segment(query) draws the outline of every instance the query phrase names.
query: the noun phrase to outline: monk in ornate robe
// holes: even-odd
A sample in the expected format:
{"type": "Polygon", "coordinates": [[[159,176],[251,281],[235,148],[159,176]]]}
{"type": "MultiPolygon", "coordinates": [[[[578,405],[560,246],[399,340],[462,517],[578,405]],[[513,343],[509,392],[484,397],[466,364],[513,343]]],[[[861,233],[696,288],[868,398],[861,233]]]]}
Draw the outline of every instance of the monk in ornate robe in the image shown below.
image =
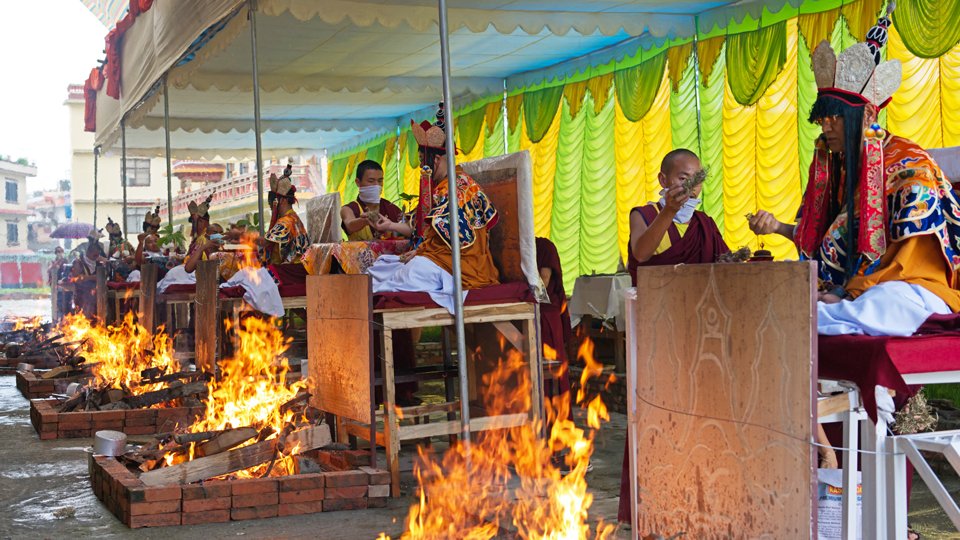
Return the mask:
{"type": "MultiPolygon", "coordinates": [[[[633,285],[636,286],[636,269],[641,266],[712,263],[729,250],[714,220],[706,214],[696,209],[700,202],[698,197],[702,189],[699,185],[688,190],[683,184],[698,174],[703,174],[699,158],[691,150],[677,149],[670,152],[664,157],[658,178],[662,187],[660,202],[634,208],[630,213],[631,232],[628,253],[628,267],[633,285]]],[[[633,509],[630,486],[632,480],[629,469],[629,448],[626,443],[623,457],[618,521],[631,523],[633,509]]]]}
{"type": "Polygon", "coordinates": [[[341,226],[349,241],[367,241],[409,237],[412,233],[412,227],[405,222],[402,210],[391,202],[381,197],[384,175],[380,164],[372,160],[365,160],[358,165],[355,180],[358,187],[358,198],[346,204],[341,208],[341,226]]]}
{"type": "Polygon", "coordinates": [[[76,310],[91,321],[95,320],[97,314],[96,281],[96,269],[98,264],[106,262],[102,247],[99,241],[101,235],[94,229],[88,237],[87,247],[73,263],[71,269],[70,280],[74,285],[73,299],[76,310]]]}
{"type": "Polygon", "coordinates": [[[293,208],[296,201],[296,187],[292,185],[289,175],[293,167],[288,166],[283,175],[279,178],[271,173],[270,182],[271,189],[268,196],[272,212],[271,224],[265,235],[264,249],[266,262],[270,264],[283,264],[300,263],[310,244],[309,238],[306,228],[293,208]]]}

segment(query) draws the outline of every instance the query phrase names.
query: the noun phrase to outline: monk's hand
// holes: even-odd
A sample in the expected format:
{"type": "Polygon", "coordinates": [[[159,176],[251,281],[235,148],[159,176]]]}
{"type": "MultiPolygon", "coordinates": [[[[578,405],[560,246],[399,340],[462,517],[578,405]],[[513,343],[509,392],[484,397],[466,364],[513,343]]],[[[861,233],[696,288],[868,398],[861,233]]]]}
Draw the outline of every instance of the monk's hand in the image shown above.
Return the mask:
{"type": "Polygon", "coordinates": [[[669,213],[670,215],[674,215],[680,210],[690,197],[690,193],[682,186],[677,186],[669,189],[665,197],[665,206],[664,211],[669,213]]]}
{"type": "Polygon", "coordinates": [[[379,232],[388,232],[392,230],[393,222],[388,218],[382,214],[378,214],[378,217],[375,223],[372,224],[373,229],[379,232]]]}
{"type": "Polygon", "coordinates": [[[751,231],[756,235],[772,234],[776,233],[779,227],[780,223],[771,213],[764,210],[758,210],[755,215],[748,216],[748,224],[751,231]]]}
{"type": "Polygon", "coordinates": [[[837,295],[830,292],[822,292],[818,294],[818,301],[822,302],[826,304],[833,304],[838,303],[843,299],[837,295]]]}
{"type": "Polygon", "coordinates": [[[411,259],[417,255],[417,250],[415,249],[404,253],[399,256],[399,258],[402,263],[406,263],[410,261],[411,259]]]}

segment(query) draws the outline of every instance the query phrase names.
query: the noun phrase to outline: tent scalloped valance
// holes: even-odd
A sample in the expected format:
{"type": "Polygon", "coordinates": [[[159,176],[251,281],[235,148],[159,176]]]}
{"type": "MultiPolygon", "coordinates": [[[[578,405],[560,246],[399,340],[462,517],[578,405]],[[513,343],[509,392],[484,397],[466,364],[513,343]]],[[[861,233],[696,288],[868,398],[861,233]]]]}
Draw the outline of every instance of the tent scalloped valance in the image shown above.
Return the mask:
{"type": "Polygon", "coordinates": [[[786,38],[787,32],[786,21],[754,31],[727,36],[727,49],[726,58],[727,80],[733,96],[738,103],[747,106],[755,104],[778,76],[786,60],[786,38]]]}
{"type": "Polygon", "coordinates": [[[614,72],[614,82],[618,102],[625,117],[632,122],[640,121],[647,113],[655,100],[661,84],[667,61],[667,56],[665,52],[656,55],[633,67],[614,72]]]}
{"type": "Polygon", "coordinates": [[[937,58],[945,54],[960,42],[960,0],[912,0],[898,3],[893,15],[893,21],[899,32],[905,46],[913,55],[922,58],[937,58]]]}
{"type": "Polygon", "coordinates": [[[537,143],[544,137],[554,118],[564,91],[564,85],[560,85],[527,92],[523,94],[522,100],[524,112],[523,116],[525,124],[527,136],[532,143],[537,143]]]}

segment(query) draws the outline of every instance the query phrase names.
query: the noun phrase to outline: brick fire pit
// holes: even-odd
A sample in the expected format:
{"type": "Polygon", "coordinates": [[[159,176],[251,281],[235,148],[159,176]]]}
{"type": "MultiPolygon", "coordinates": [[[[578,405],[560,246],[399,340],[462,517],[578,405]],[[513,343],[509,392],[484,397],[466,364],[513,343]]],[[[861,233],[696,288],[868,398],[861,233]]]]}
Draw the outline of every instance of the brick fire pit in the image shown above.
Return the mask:
{"type": "Polygon", "coordinates": [[[60,377],[48,379],[44,379],[36,373],[31,371],[25,372],[18,371],[16,374],[16,386],[23,396],[28,399],[45,398],[55,393],[65,393],[67,386],[71,383],[89,379],[89,375],[84,376],[60,377]]]}
{"type": "Polygon", "coordinates": [[[42,355],[20,356],[16,358],[8,358],[0,354],[0,367],[16,368],[21,363],[25,363],[33,365],[37,369],[51,369],[60,365],[56,355],[42,355]]]}
{"type": "MultiPolygon", "coordinates": [[[[271,478],[218,480],[208,480],[201,483],[145,486],[137,475],[113,457],[91,455],[89,461],[90,482],[96,496],[118,519],[131,528],[171,526],[258,519],[329,511],[362,509],[385,506],[389,490],[389,472],[360,465],[357,469],[328,471],[271,478]]],[[[320,459],[327,464],[332,461],[320,459]]]]}
{"type": "Polygon", "coordinates": [[[146,435],[174,430],[177,425],[183,426],[194,422],[196,418],[203,414],[203,407],[179,407],[98,411],[58,412],[59,401],[55,400],[33,399],[31,403],[30,415],[31,421],[41,440],[92,437],[95,432],[101,430],[121,431],[129,435],[146,435]]]}

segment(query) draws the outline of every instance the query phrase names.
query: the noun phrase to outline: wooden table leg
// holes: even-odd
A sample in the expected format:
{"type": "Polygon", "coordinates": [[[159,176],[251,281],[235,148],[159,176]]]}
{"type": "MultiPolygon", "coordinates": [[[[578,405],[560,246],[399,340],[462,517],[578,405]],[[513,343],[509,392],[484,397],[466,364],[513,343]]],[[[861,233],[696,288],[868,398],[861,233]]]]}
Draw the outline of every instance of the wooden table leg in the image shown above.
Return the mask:
{"type": "Polygon", "coordinates": [[[385,442],[388,468],[391,476],[391,496],[400,497],[400,482],[399,455],[400,445],[395,403],[394,366],[392,332],[388,327],[383,329],[383,361],[382,372],[384,382],[383,386],[384,424],[385,442]]]}
{"type": "Polygon", "coordinates": [[[524,322],[526,336],[527,340],[526,351],[530,373],[531,383],[531,418],[535,426],[543,416],[543,394],[542,385],[543,371],[541,359],[541,342],[538,330],[537,317],[538,309],[535,305],[535,317],[524,322]]]}

